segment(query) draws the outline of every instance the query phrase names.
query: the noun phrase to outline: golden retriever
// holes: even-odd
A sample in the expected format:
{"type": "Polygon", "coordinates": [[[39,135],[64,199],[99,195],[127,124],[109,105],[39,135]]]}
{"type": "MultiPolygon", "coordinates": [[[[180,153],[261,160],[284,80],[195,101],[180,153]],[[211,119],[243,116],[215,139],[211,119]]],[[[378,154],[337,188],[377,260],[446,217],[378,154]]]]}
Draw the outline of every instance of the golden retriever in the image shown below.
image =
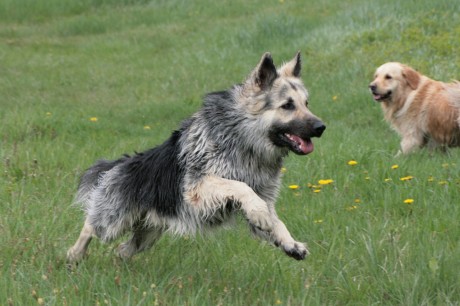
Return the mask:
{"type": "Polygon", "coordinates": [[[388,62],[377,68],[374,78],[369,87],[375,101],[380,102],[385,118],[401,137],[400,149],[399,153],[406,154],[426,145],[430,148],[460,146],[460,82],[445,83],[433,80],[421,74],[407,65],[395,62],[388,62]]]}

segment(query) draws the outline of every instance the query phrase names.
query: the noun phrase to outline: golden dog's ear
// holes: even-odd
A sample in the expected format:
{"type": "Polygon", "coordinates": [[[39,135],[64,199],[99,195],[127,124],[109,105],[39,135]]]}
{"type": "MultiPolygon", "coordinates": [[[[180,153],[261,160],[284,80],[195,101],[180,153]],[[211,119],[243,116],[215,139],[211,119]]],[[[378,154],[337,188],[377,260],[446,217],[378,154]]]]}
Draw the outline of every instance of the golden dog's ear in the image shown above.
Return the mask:
{"type": "Polygon", "coordinates": [[[405,79],[412,90],[414,90],[418,87],[420,80],[420,74],[416,71],[410,67],[408,66],[403,65],[403,70],[402,74],[405,79]]]}

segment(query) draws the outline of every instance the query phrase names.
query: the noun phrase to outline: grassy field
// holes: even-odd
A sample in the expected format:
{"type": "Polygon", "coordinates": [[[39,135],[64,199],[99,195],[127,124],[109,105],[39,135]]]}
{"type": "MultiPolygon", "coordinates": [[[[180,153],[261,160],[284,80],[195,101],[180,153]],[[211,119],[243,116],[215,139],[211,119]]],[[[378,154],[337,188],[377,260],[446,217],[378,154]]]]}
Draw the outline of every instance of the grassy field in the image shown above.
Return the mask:
{"type": "Polygon", "coordinates": [[[405,62],[433,78],[447,81],[460,77],[460,4],[459,0],[380,1],[358,0],[297,1],[285,0],[255,1],[105,0],[0,0],[0,278],[0,305],[379,305],[460,305],[460,160],[460,149],[448,153],[420,151],[409,156],[395,158],[400,138],[383,122],[381,110],[368,93],[367,86],[377,65],[390,60],[405,62]],[[82,212],[71,205],[80,174],[98,158],[112,158],[160,144],[181,121],[199,108],[205,92],[225,89],[243,80],[265,51],[271,51],[276,64],[291,58],[298,49],[303,53],[303,78],[311,93],[311,109],[329,126],[322,138],[315,141],[315,152],[307,157],[288,157],[277,210],[295,238],[308,243],[312,255],[300,263],[289,258],[280,251],[250,237],[245,221],[239,220],[233,230],[221,230],[208,237],[164,237],[152,250],[124,263],[112,254],[117,243],[104,245],[96,241],[91,245],[89,259],[72,271],[65,268],[65,252],[77,237],[82,224],[82,212]],[[328,179],[334,182],[320,186],[319,181],[328,179]]]}

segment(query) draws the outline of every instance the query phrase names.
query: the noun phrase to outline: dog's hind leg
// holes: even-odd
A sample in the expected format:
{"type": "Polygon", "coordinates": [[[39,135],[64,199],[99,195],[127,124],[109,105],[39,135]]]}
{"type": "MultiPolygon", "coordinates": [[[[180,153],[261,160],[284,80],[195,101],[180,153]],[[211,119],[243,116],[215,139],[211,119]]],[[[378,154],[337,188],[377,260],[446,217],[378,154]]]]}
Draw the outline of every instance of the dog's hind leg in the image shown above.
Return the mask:
{"type": "Polygon", "coordinates": [[[70,263],[78,262],[82,260],[86,253],[89,245],[91,241],[94,234],[94,228],[89,223],[87,218],[75,244],[68,250],[67,255],[67,261],[70,263]]]}
{"type": "Polygon", "coordinates": [[[141,225],[135,227],[132,237],[127,241],[119,245],[116,252],[119,257],[124,259],[128,259],[138,253],[148,249],[152,247],[156,241],[160,238],[163,232],[163,229],[156,227],[150,227],[148,228],[141,225]]]}

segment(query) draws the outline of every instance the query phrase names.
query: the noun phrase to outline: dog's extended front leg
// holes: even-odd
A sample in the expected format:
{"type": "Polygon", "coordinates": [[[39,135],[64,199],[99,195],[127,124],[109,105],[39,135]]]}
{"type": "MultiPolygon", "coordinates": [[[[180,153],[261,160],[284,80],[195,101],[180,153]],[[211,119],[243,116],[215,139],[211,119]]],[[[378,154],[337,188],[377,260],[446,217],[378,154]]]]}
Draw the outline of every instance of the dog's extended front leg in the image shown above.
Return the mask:
{"type": "Polygon", "coordinates": [[[295,241],[289,232],[284,223],[275,216],[277,220],[276,219],[275,225],[275,229],[272,234],[275,241],[275,245],[279,245],[287,255],[297,260],[303,260],[309,253],[309,252],[305,244],[301,242],[295,241]]]}
{"type": "Polygon", "coordinates": [[[269,232],[273,231],[273,222],[272,215],[265,201],[260,198],[246,183],[213,176],[208,176],[202,180],[200,184],[186,193],[186,200],[197,209],[200,210],[202,215],[206,215],[207,211],[212,212],[223,207],[230,201],[238,203],[245,216],[252,225],[264,231],[269,232]]]}
{"type": "Polygon", "coordinates": [[[273,212],[272,217],[274,221],[274,228],[272,232],[266,232],[259,229],[253,227],[252,230],[255,234],[281,248],[288,256],[292,257],[297,260],[303,260],[309,253],[305,243],[299,242],[294,240],[284,223],[278,218],[275,212],[273,212]]]}
{"type": "Polygon", "coordinates": [[[273,206],[273,204],[269,204],[263,200],[246,184],[242,182],[215,177],[208,177],[203,179],[202,183],[187,194],[189,202],[201,209],[208,209],[212,210],[216,209],[216,205],[223,206],[229,199],[239,203],[242,211],[243,211],[254,232],[266,240],[282,248],[286,254],[298,260],[303,260],[308,253],[306,246],[302,243],[294,240],[284,224],[277,216],[273,206]]]}
{"type": "Polygon", "coordinates": [[[403,135],[400,145],[400,149],[401,148],[397,155],[398,157],[401,153],[404,154],[408,154],[419,148],[423,146],[423,135],[419,135],[415,133],[409,133],[411,134],[403,135]]]}

